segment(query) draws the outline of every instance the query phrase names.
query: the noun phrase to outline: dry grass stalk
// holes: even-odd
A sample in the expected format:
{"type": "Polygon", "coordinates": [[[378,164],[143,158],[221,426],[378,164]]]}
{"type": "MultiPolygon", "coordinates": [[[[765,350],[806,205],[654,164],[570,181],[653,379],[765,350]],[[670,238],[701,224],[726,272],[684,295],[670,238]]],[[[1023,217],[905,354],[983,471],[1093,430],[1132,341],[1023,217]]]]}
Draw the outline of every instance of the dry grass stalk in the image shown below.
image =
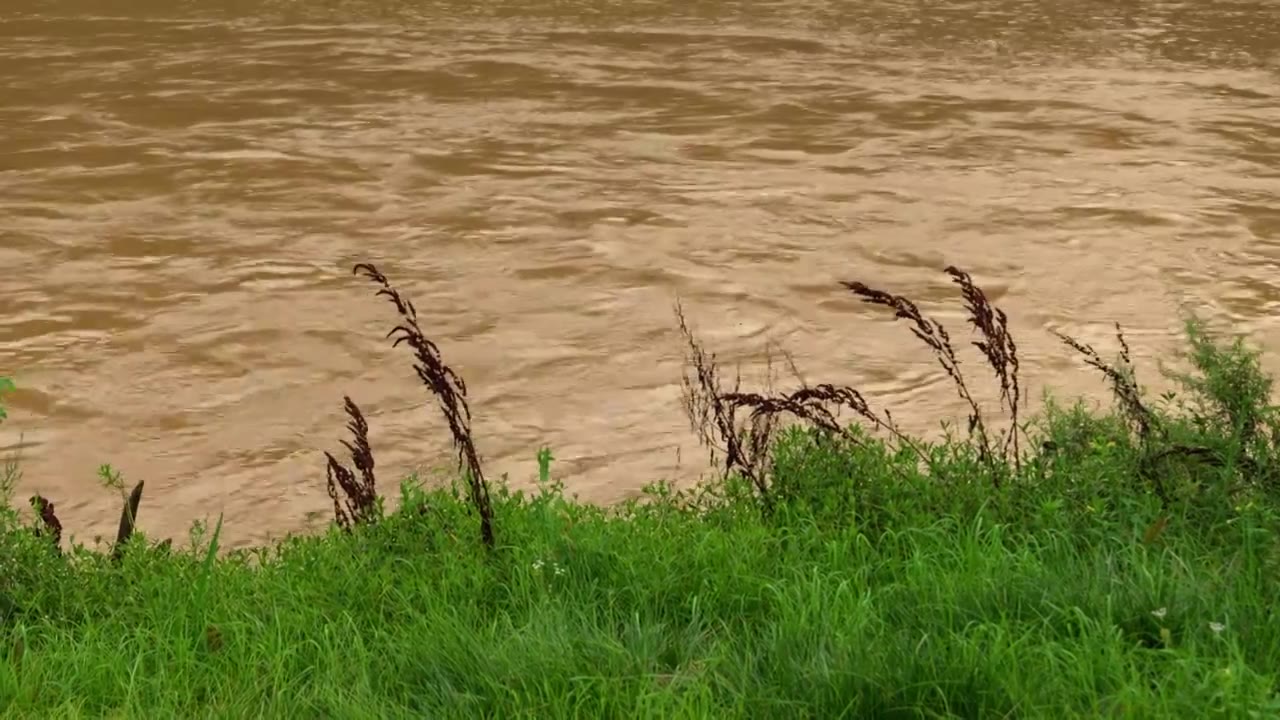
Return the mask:
{"type": "Polygon", "coordinates": [[[682,377],[684,407],[692,428],[709,451],[711,464],[717,464],[717,453],[723,456],[725,477],[735,471],[750,481],[764,500],[768,503],[768,493],[764,467],[766,454],[773,428],[767,425],[744,426],[739,420],[736,405],[725,400],[726,396],[737,393],[741,386],[741,376],[735,376],[733,390],[727,394],[723,389],[715,354],[707,354],[689,328],[681,305],[677,301],[675,311],[679,329],[687,344],[686,371],[682,377]]]}
{"type": "Polygon", "coordinates": [[[342,441],[360,474],[359,478],[329,453],[325,452],[327,460],[327,490],[334,504],[335,520],[342,529],[349,531],[357,524],[373,522],[376,518],[377,503],[376,482],[374,474],[375,463],[368,437],[368,425],[360,409],[350,397],[344,396],[345,411],[350,418],[347,427],[355,442],[342,441]],[[338,489],[345,495],[345,499],[339,500],[338,489]]]}
{"type": "Polygon", "coordinates": [[[402,297],[383,274],[372,264],[362,263],[354,266],[353,272],[365,276],[380,286],[377,295],[386,297],[395,307],[403,322],[388,333],[388,338],[394,338],[393,347],[404,343],[413,350],[416,360],[414,368],[420,380],[436,399],[448,425],[457,453],[459,469],[466,475],[471,503],[480,516],[482,540],[486,547],[495,547],[493,513],[489,489],[472,437],[471,419],[465,382],[455,371],[444,363],[438,347],[424,335],[419,325],[416,310],[412,302],[402,297]]]}
{"type": "Polygon", "coordinates": [[[1136,380],[1136,372],[1133,365],[1129,348],[1120,325],[1115,323],[1115,332],[1121,348],[1119,365],[1113,365],[1103,360],[1092,346],[1078,341],[1070,336],[1055,331],[1055,335],[1065,344],[1083,355],[1087,364],[1101,371],[1108,381],[1124,415],[1139,434],[1140,439],[1146,442],[1151,440],[1155,416],[1142,400],[1141,392],[1136,380]]]}
{"type": "Polygon", "coordinates": [[[855,443],[860,443],[838,419],[840,408],[849,409],[878,428],[889,432],[927,463],[929,459],[921,448],[897,428],[888,414],[883,418],[873,411],[857,389],[826,384],[808,387],[790,355],[783,353],[792,372],[803,385],[800,389],[789,393],[777,394],[772,391],[772,353],[769,357],[768,393],[741,392],[740,377],[735,377],[733,389],[726,392],[721,383],[716,356],[705,351],[689,328],[681,306],[677,303],[675,311],[679,328],[687,344],[686,371],[682,379],[685,410],[693,429],[710,452],[712,464],[716,464],[717,453],[722,455],[724,476],[736,472],[751,482],[767,509],[772,507],[768,474],[773,440],[784,416],[791,416],[826,434],[841,436],[855,443]],[[739,414],[742,410],[749,411],[745,419],[739,414]]]}
{"type": "Polygon", "coordinates": [[[1019,363],[1016,344],[1008,330],[1008,318],[1003,310],[992,305],[982,289],[974,284],[970,275],[954,266],[948,266],[945,270],[960,287],[971,322],[983,338],[973,342],[987,360],[994,372],[1001,388],[1000,400],[1008,412],[1012,427],[1005,437],[1004,448],[1005,457],[1012,456],[1016,471],[1021,469],[1021,452],[1019,440],[1019,406],[1025,404],[1025,397],[1019,383],[1019,363]]]}
{"type": "MultiPolygon", "coordinates": [[[[969,405],[968,431],[970,438],[976,438],[980,459],[994,471],[999,469],[1001,460],[1012,460],[1015,469],[1021,466],[1021,451],[1018,435],[1022,430],[1018,425],[1019,408],[1026,401],[1018,380],[1019,365],[1016,346],[1007,328],[1007,316],[1004,311],[994,306],[967,273],[952,265],[944,270],[960,286],[972,324],[983,338],[973,343],[980,350],[995,374],[1001,388],[1001,404],[1009,411],[1012,426],[1002,443],[1002,451],[997,454],[979,404],[969,390],[948,332],[944,326],[921,312],[916,304],[906,297],[875,289],[861,282],[843,281],[842,285],[865,302],[893,309],[896,319],[905,319],[912,323],[912,331],[933,353],[940,365],[951,379],[960,397],[969,405]]],[[[993,483],[999,484],[1000,473],[993,471],[993,483]]]]}

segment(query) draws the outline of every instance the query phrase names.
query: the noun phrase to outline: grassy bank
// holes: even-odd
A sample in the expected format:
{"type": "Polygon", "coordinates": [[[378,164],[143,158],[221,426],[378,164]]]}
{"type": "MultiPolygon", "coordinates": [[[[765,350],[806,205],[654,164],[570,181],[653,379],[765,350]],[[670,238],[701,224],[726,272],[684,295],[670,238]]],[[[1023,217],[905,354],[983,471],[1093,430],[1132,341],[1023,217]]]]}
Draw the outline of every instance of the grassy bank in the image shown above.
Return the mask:
{"type": "MultiPolygon", "coordinates": [[[[937,442],[907,436],[852,388],[819,384],[781,393],[722,388],[719,369],[679,318],[690,345],[686,406],[724,473],[692,491],[655,484],[641,501],[604,509],[566,498],[545,452],[539,490],[522,494],[488,482],[471,442],[465,388],[417,326],[415,313],[372,268],[366,268],[402,314],[397,340],[407,345],[459,448],[460,481],[443,489],[402,483],[396,511],[385,511],[376,491],[370,433],[356,403],[349,401],[352,467],[327,457],[336,524],[323,536],[297,537],[251,553],[218,553],[217,526],[194,528],[188,545],[163,546],[134,531],[140,489],[127,499],[114,553],[57,547],[56,508],[43,497],[34,503],[42,519],[22,521],[9,502],[0,516],[0,708],[6,717],[584,717],[793,718],[1279,717],[1280,620],[1273,609],[1280,585],[1280,418],[1254,354],[1240,344],[1214,343],[1194,321],[1188,325],[1191,373],[1177,395],[1146,399],[1124,352],[1114,364],[1080,343],[1064,338],[1111,385],[1117,403],[1105,413],[1052,403],[1041,417],[1022,419],[1016,350],[1002,316],[963,273],[954,273],[1015,431],[997,431],[976,401],[964,430],[937,442]]],[[[850,282],[845,289],[907,321],[956,381],[961,397],[971,397],[949,335],[905,299],[850,282]]]]}

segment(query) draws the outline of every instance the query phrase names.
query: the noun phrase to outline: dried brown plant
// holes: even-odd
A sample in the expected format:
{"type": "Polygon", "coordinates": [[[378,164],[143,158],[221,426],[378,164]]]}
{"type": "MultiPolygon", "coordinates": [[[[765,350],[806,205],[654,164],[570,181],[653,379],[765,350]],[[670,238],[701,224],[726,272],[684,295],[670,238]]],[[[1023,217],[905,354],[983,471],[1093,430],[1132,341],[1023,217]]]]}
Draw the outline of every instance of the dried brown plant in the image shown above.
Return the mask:
{"type": "Polygon", "coordinates": [[[880,429],[887,430],[925,462],[930,460],[920,447],[897,428],[888,414],[883,418],[875,413],[856,389],[825,384],[809,387],[789,354],[783,353],[792,372],[803,386],[797,391],[779,394],[772,391],[772,353],[769,357],[768,391],[764,394],[741,392],[741,377],[736,375],[732,390],[724,390],[715,355],[707,353],[689,328],[681,306],[677,302],[675,309],[678,327],[687,344],[686,371],[682,379],[684,406],[691,426],[710,453],[712,465],[717,464],[717,454],[722,455],[724,477],[736,472],[752,483],[767,509],[772,507],[768,470],[773,441],[785,415],[791,416],[828,435],[837,435],[855,443],[861,443],[839,422],[838,413],[841,408],[850,410],[880,429]],[[739,412],[748,411],[745,419],[739,412]]]}
{"type": "Polygon", "coordinates": [[[30,503],[37,516],[39,522],[33,529],[36,535],[49,537],[55,550],[60,550],[63,531],[63,526],[56,513],[54,504],[39,493],[30,498],[30,503]]]}
{"type": "MultiPolygon", "coordinates": [[[[969,406],[968,435],[976,440],[980,459],[994,471],[1002,461],[1012,461],[1016,470],[1021,464],[1021,451],[1018,436],[1022,429],[1018,426],[1019,408],[1025,402],[1018,378],[1019,365],[1015,343],[1007,329],[1007,316],[1002,310],[994,306],[967,273],[953,266],[948,266],[945,271],[961,289],[972,324],[983,338],[973,343],[980,350],[995,374],[1001,388],[1001,403],[1009,412],[1012,426],[1002,442],[1002,451],[997,453],[980,406],[969,390],[948,332],[943,325],[922,313],[916,304],[906,297],[889,293],[855,281],[842,281],[842,285],[865,302],[893,309],[896,319],[905,319],[912,323],[912,332],[929,348],[956,388],[958,394],[969,406]]],[[[1001,473],[993,472],[993,482],[999,485],[1001,473]]]]}
{"type": "Polygon", "coordinates": [[[347,427],[353,438],[353,442],[341,441],[347,449],[360,478],[327,451],[327,491],[334,505],[335,520],[342,529],[350,531],[358,524],[376,521],[377,507],[376,479],[374,473],[375,462],[368,438],[368,425],[360,409],[350,397],[344,396],[345,411],[350,418],[347,427]],[[338,494],[339,488],[345,497],[340,500],[338,494]]]}
{"type": "Polygon", "coordinates": [[[1138,433],[1141,440],[1147,442],[1151,441],[1156,417],[1143,401],[1141,391],[1136,380],[1136,372],[1132,362],[1130,351],[1122,329],[1119,323],[1115,323],[1116,336],[1121,348],[1118,365],[1114,365],[1103,360],[1093,347],[1057,331],[1053,332],[1062,342],[1084,356],[1086,363],[1100,371],[1108,381],[1124,416],[1138,433]]]}
{"type": "Polygon", "coordinates": [[[723,456],[724,472],[726,476],[736,471],[753,484],[762,498],[768,503],[767,481],[764,468],[766,456],[772,433],[772,426],[743,425],[738,418],[736,405],[725,400],[726,395],[737,393],[741,386],[741,376],[736,374],[732,390],[727,393],[723,389],[716,355],[705,351],[689,327],[681,305],[677,302],[674,309],[679,329],[687,344],[686,371],[682,377],[684,407],[692,428],[709,451],[711,464],[717,464],[717,453],[723,456]]]}
{"type": "Polygon", "coordinates": [[[401,324],[392,329],[386,337],[394,338],[393,347],[404,343],[412,349],[416,360],[414,368],[421,382],[436,399],[448,425],[457,454],[459,468],[466,476],[471,503],[480,516],[482,543],[491,549],[495,544],[492,507],[489,488],[472,438],[471,419],[465,382],[454,370],[444,363],[438,347],[424,335],[419,324],[416,310],[412,302],[402,297],[383,274],[372,264],[361,263],[354,266],[353,273],[362,274],[380,286],[377,295],[386,297],[394,305],[402,320],[401,324]]]}
{"type": "Polygon", "coordinates": [[[984,291],[975,284],[969,274],[953,266],[948,266],[945,270],[960,287],[971,322],[983,338],[972,343],[987,360],[1000,384],[1000,399],[1009,414],[1012,427],[1005,437],[1004,453],[1006,457],[1012,456],[1017,471],[1021,468],[1019,417],[1020,406],[1025,404],[1025,397],[1019,383],[1019,363],[1016,344],[1008,329],[1008,318],[1003,310],[991,304],[984,291]]]}

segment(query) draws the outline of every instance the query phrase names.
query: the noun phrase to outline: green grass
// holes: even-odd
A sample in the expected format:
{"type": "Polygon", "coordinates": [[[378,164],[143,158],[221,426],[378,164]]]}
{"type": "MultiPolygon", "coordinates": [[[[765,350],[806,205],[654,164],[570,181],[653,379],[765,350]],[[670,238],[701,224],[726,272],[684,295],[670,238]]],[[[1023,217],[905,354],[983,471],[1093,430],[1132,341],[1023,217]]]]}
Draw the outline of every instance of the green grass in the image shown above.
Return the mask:
{"type": "Polygon", "coordinates": [[[490,555],[475,541],[464,503],[447,492],[424,496],[434,509],[424,517],[394,516],[354,534],[294,539],[270,553],[214,559],[207,545],[165,557],[136,545],[118,568],[88,553],[62,563],[28,538],[9,538],[0,693],[9,716],[256,717],[1245,717],[1248,710],[1275,715],[1275,668],[1280,667],[1280,625],[1272,614],[1274,539],[1271,514],[1250,511],[1214,534],[1174,523],[1157,546],[1141,543],[1143,526],[1116,513],[1087,520],[1058,509],[1027,518],[1035,531],[1001,520],[993,510],[866,533],[858,522],[825,525],[806,512],[765,521],[741,500],[697,512],[670,497],[610,512],[569,501],[553,490],[531,498],[500,494],[496,506],[505,542],[490,555]],[[1099,537],[1081,544],[1081,530],[1099,537]]]}
{"type": "Polygon", "coordinates": [[[188,547],[165,550],[144,537],[127,545],[121,561],[80,547],[61,554],[22,524],[13,509],[0,512],[0,713],[6,717],[603,718],[1280,718],[1280,621],[1274,609],[1280,588],[1280,418],[1254,354],[1242,345],[1217,346],[1192,322],[1190,360],[1196,369],[1177,394],[1155,404],[1124,397],[1110,413],[1052,404],[1023,435],[1023,454],[995,463],[971,434],[935,442],[791,428],[776,435],[769,458],[768,504],[756,482],[734,474],[686,492],[654,484],[642,500],[604,509],[565,497],[546,448],[537,454],[541,488],[530,495],[495,487],[491,504],[497,544],[485,547],[468,481],[433,490],[404,482],[399,510],[253,552],[220,553],[215,528],[196,527],[188,547]]]}

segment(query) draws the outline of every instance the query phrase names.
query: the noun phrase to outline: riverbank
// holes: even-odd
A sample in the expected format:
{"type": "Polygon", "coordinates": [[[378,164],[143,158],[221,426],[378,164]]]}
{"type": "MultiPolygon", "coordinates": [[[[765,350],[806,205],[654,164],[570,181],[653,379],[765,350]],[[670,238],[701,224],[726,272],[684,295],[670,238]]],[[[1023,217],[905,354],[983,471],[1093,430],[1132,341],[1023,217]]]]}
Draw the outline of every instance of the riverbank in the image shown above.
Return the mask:
{"type": "MultiPolygon", "coordinates": [[[[463,480],[443,489],[403,482],[396,511],[385,511],[375,489],[372,458],[358,406],[349,400],[351,463],[328,457],[338,522],[324,535],[294,538],[255,552],[218,553],[218,527],[195,528],[186,547],[160,545],[129,529],[116,556],[50,544],[48,525],[20,520],[10,501],[0,518],[0,707],[5,717],[1022,717],[1271,717],[1279,713],[1280,624],[1273,611],[1280,575],[1280,417],[1253,351],[1211,341],[1196,323],[1189,324],[1191,374],[1178,395],[1146,399],[1125,356],[1113,363],[1076,344],[1114,389],[1118,403],[1106,413],[1052,403],[1041,418],[1018,418],[1017,356],[1003,320],[962,272],[954,272],[1019,433],[998,433],[976,405],[967,430],[938,443],[906,436],[851,388],[818,385],[780,394],[721,389],[715,363],[682,324],[690,343],[689,410],[727,470],[724,478],[687,491],[655,484],[644,500],[604,509],[565,496],[549,452],[541,455],[541,489],[528,495],[488,482],[470,449],[465,388],[418,329],[411,307],[399,303],[401,332],[458,441],[463,480]],[[858,414],[860,426],[835,418],[836,406],[858,414]]],[[[849,282],[848,290],[910,322],[944,365],[954,359],[949,335],[899,297],[849,282]]],[[[369,277],[399,298],[372,267],[369,277]]]]}

